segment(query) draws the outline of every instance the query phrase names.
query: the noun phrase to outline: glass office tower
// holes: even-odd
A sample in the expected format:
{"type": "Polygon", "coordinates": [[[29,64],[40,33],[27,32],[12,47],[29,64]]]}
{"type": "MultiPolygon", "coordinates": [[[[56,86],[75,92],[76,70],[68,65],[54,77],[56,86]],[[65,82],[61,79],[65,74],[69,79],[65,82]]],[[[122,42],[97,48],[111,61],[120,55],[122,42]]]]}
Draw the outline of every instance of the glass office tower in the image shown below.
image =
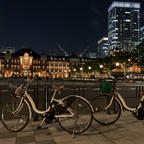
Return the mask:
{"type": "Polygon", "coordinates": [[[98,41],[98,56],[99,58],[103,58],[107,56],[108,54],[108,38],[106,37],[104,37],[98,41]]]}
{"type": "Polygon", "coordinates": [[[144,27],[143,25],[140,29],[140,42],[143,42],[144,40],[144,27]]]}
{"type": "Polygon", "coordinates": [[[110,6],[108,10],[108,32],[109,46],[109,50],[121,50],[130,51],[134,50],[134,49],[139,42],[139,36],[140,18],[140,3],[130,2],[118,2],[114,1],[110,6]]]}

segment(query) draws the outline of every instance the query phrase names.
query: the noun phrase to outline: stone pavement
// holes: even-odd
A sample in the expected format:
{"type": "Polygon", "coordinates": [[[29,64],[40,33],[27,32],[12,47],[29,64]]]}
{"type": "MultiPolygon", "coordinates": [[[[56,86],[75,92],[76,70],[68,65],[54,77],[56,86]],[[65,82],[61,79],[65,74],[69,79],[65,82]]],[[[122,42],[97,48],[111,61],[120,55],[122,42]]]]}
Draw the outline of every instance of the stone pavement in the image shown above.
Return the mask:
{"type": "Polygon", "coordinates": [[[144,144],[144,121],[140,121],[133,117],[131,113],[129,112],[123,112],[121,118],[114,124],[107,126],[103,126],[99,124],[94,121],[93,122],[90,128],[84,133],[80,135],[76,135],[74,138],[69,134],[59,127],[58,123],[54,123],[49,125],[45,125],[42,129],[38,130],[36,128],[40,121],[34,122],[29,122],[28,126],[22,131],[17,133],[12,133],[6,130],[3,126],[1,122],[0,123],[0,144],[144,144]]]}

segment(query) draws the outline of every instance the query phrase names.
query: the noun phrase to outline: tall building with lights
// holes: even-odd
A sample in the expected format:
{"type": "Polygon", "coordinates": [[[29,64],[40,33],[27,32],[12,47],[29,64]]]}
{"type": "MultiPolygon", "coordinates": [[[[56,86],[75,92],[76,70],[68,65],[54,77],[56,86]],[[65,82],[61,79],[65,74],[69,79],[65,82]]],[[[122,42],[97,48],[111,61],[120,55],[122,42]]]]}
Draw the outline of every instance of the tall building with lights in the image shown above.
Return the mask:
{"type": "Polygon", "coordinates": [[[132,51],[135,47],[136,49],[136,44],[137,46],[139,42],[140,30],[139,32],[140,26],[140,3],[130,2],[120,2],[114,1],[110,6],[108,9],[108,32],[109,46],[109,50],[119,50],[132,51]]]}
{"type": "Polygon", "coordinates": [[[98,56],[99,58],[103,58],[107,56],[108,54],[108,38],[106,37],[101,38],[98,42],[98,56]]]}
{"type": "Polygon", "coordinates": [[[144,40],[144,27],[143,25],[140,29],[140,42],[143,42],[144,40]]]}

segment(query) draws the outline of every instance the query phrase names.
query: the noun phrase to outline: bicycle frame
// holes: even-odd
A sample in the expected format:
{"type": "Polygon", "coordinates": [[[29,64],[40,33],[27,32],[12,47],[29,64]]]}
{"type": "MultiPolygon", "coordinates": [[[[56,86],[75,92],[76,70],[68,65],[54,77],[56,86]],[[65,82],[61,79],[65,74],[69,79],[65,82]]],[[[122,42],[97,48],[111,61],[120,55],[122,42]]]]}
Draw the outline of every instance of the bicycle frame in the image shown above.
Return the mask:
{"type": "MultiPolygon", "coordinates": [[[[30,103],[32,107],[32,109],[33,109],[35,113],[43,115],[44,114],[50,111],[51,107],[50,106],[46,109],[48,110],[42,111],[41,111],[37,109],[35,104],[33,100],[26,90],[25,91],[25,95],[30,103]]],[[[57,90],[55,89],[52,97],[50,103],[51,101],[51,103],[55,101],[56,102],[57,102],[62,105],[63,105],[62,99],[55,99],[55,96],[57,92],[57,90]]],[[[70,115],[66,115],[61,117],[73,117],[74,115],[74,114],[71,110],[70,108],[66,109],[72,114],[70,115]]],[[[60,115],[56,115],[55,117],[60,117],[60,115]]]]}
{"type": "Polygon", "coordinates": [[[127,105],[121,94],[117,91],[115,91],[114,94],[116,94],[122,105],[127,111],[136,111],[136,108],[132,108],[128,106],[127,105]]]}
{"type": "MultiPolygon", "coordinates": [[[[116,88],[114,89],[116,90],[114,90],[112,98],[109,104],[105,109],[107,109],[112,103],[115,96],[117,96],[118,99],[123,107],[128,111],[137,111],[135,110],[141,107],[141,103],[139,104],[137,108],[132,108],[128,106],[127,105],[121,94],[120,94],[116,88]]],[[[144,94],[141,99],[142,102],[144,99],[144,94]]]]}

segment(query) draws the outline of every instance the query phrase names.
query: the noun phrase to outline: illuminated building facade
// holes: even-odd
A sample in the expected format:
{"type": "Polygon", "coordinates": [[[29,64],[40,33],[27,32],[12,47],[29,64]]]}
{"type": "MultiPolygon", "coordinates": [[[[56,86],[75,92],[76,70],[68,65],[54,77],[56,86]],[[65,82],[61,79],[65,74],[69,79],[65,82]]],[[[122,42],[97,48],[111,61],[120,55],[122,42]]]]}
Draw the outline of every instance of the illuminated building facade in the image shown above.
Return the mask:
{"type": "Polygon", "coordinates": [[[108,54],[108,38],[106,37],[104,37],[98,41],[98,56],[99,58],[103,58],[107,56],[108,54]]]}
{"type": "Polygon", "coordinates": [[[1,53],[0,58],[0,76],[3,77],[10,77],[26,75],[30,75],[37,74],[41,77],[45,77],[60,78],[68,78],[70,75],[70,60],[64,57],[49,57],[44,54],[41,55],[41,56],[36,53],[31,49],[22,49],[13,54],[8,53],[4,54],[1,53]]]}
{"type": "Polygon", "coordinates": [[[130,2],[118,2],[114,1],[110,6],[108,10],[108,32],[109,50],[113,50],[117,49],[119,50],[132,51],[135,47],[136,49],[136,45],[138,45],[139,41],[139,34],[140,16],[140,3],[130,2]]]}

